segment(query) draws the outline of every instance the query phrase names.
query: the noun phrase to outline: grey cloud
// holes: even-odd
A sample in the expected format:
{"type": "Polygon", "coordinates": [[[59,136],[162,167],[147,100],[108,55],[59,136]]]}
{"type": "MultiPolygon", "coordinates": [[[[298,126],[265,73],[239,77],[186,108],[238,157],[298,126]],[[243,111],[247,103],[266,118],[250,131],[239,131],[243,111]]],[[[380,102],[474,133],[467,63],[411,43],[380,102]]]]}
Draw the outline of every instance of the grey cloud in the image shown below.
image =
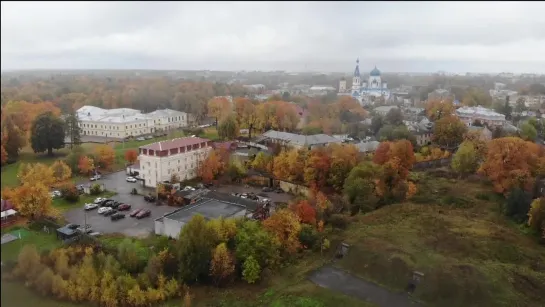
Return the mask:
{"type": "Polygon", "coordinates": [[[346,71],[352,70],[356,56],[362,58],[362,66],[376,64],[388,71],[416,70],[423,71],[458,69],[465,71],[476,69],[488,71],[518,70],[545,71],[545,21],[542,16],[545,6],[542,2],[256,2],[2,2],[2,69],[39,68],[126,68],[189,69],[275,69],[298,70],[304,69],[346,71]]]}

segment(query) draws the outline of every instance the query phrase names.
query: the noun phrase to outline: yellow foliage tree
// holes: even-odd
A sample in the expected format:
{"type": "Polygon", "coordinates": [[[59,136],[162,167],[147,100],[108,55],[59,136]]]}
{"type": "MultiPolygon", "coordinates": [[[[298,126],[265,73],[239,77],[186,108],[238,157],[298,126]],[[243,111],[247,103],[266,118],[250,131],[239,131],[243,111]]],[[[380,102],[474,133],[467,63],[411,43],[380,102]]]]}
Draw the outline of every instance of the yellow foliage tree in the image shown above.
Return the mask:
{"type": "Polygon", "coordinates": [[[72,173],[70,167],[64,162],[60,160],[58,160],[50,167],[53,174],[54,179],[57,183],[66,181],[67,180],[71,177],[72,173]]]}
{"type": "Polygon", "coordinates": [[[95,148],[95,160],[100,167],[107,170],[111,169],[115,161],[115,152],[113,148],[111,146],[107,145],[101,145],[95,148]]]}
{"type": "Polygon", "coordinates": [[[218,243],[226,243],[235,237],[237,232],[237,227],[235,219],[225,219],[221,217],[217,219],[213,219],[208,222],[208,226],[212,229],[215,234],[218,243]]]}
{"type": "Polygon", "coordinates": [[[31,184],[40,183],[46,187],[50,187],[54,183],[55,179],[52,169],[46,165],[41,163],[36,163],[34,164],[22,164],[19,170],[18,176],[19,180],[22,184],[27,184],[25,183],[31,184]]]}
{"type": "Polygon", "coordinates": [[[16,189],[13,198],[13,202],[19,212],[20,215],[33,219],[37,219],[48,215],[52,208],[51,203],[52,200],[47,188],[40,182],[35,182],[33,183],[26,183],[16,189]]]}
{"type": "Polygon", "coordinates": [[[210,271],[210,275],[214,280],[215,284],[218,286],[224,282],[228,282],[232,276],[235,270],[234,260],[228,249],[226,243],[221,243],[213,250],[210,271]]]}
{"type": "Polygon", "coordinates": [[[528,221],[528,225],[533,231],[539,232],[542,228],[545,229],[545,197],[540,198],[536,199],[532,202],[531,207],[528,213],[529,218],[528,221]]]}
{"type": "Polygon", "coordinates": [[[264,227],[269,231],[273,233],[279,241],[284,251],[288,254],[294,254],[300,249],[300,243],[298,239],[298,235],[301,229],[301,225],[298,217],[295,213],[288,209],[283,209],[278,211],[263,222],[264,227]]]}

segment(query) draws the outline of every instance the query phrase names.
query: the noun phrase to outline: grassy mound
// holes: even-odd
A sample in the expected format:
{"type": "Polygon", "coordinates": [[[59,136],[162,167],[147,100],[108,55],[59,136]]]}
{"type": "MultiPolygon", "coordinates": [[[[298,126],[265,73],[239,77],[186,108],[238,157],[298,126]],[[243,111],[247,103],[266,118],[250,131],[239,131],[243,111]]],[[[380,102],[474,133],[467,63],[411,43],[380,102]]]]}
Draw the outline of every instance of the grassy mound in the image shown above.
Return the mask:
{"type": "Polygon", "coordinates": [[[358,275],[395,290],[404,290],[415,269],[426,275],[414,293],[415,297],[434,306],[545,306],[545,247],[539,246],[533,238],[524,234],[520,227],[504,218],[500,212],[500,197],[491,192],[491,187],[482,184],[466,181],[433,177],[421,174],[416,177],[420,190],[410,203],[392,205],[365,215],[357,216],[344,234],[351,247],[349,254],[336,264],[358,275]]]}

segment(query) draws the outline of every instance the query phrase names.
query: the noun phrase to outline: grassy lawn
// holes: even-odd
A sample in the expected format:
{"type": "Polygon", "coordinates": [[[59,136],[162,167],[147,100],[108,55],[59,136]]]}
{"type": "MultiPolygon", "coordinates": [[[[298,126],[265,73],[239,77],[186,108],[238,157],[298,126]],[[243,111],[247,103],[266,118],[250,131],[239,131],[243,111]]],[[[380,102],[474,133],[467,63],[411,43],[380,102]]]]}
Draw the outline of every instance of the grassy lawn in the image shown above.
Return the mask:
{"type": "Polygon", "coordinates": [[[2,230],[2,234],[11,233],[18,237],[19,230],[21,234],[21,239],[16,240],[2,245],[1,257],[2,261],[11,260],[16,260],[18,256],[19,252],[23,246],[28,244],[36,246],[38,250],[53,249],[60,246],[63,243],[57,239],[54,233],[48,234],[44,232],[40,232],[34,231],[24,227],[18,226],[13,226],[15,227],[10,227],[4,230],[2,230]]]}
{"type": "Polygon", "coordinates": [[[83,305],[78,305],[66,302],[63,302],[49,299],[49,298],[41,296],[31,289],[26,288],[23,284],[14,282],[2,281],[1,286],[1,305],[5,307],[39,306],[42,307],[68,307],[85,306],[83,305]]]}
{"type": "Polygon", "coordinates": [[[112,196],[117,193],[109,191],[105,191],[99,195],[90,195],[84,194],[80,195],[79,199],[76,203],[69,202],[63,198],[57,198],[53,199],[52,204],[54,207],[62,211],[70,210],[70,209],[83,207],[83,205],[87,203],[91,203],[98,197],[107,198],[112,196]]]}
{"type": "Polygon", "coordinates": [[[523,233],[518,225],[514,225],[500,214],[500,198],[493,194],[489,186],[465,181],[424,176],[419,177],[419,191],[411,203],[392,205],[367,214],[357,216],[344,234],[346,242],[351,245],[349,254],[336,265],[364,278],[371,280],[394,290],[402,291],[406,286],[413,270],[418,270],[426,275],[414,294],[417,298],[434,306],[545,306],[545,247],[539,246],[534,238],[523,233]]]}
{"type": "Polygon", "coordinates": [[[215,141],[219,140],[218,132],[216,128],[214,127],[208,127],[204,129],[204,134],[200,136],[203,138],[204,138],[211,139],[209,140],[215,141]]]}

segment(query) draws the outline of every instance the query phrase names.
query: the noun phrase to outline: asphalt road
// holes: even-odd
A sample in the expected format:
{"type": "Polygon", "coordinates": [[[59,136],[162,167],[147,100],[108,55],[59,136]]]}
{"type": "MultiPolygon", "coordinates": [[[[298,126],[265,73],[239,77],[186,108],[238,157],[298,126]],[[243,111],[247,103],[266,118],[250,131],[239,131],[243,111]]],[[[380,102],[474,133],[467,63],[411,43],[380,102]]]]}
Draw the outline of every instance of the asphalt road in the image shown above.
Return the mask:
{"type": "Polygon", "coordinates": [[[346,295],[370,302],[382,307],[410,307],[421,306],[418,303],[411,301],[407,294],[401,293],[394,293],[375,284],[359,278],[352,275],[339,269],[328,266],[325,266],[312,273],[309,278],[313,282],[319,286],[341,292],[346,295]]]}
{"type": "Polygon", "coordinates": [[[144,237],[154,232],[154,220],[176,209],[168,206],[157,206],[153,203],[149,203],[145,202],[142,195],[130,195],[131,189],[136,188],[142,194],[146,194],[151,190],[143,188],[140,183],[130,183],[125,180],[127,176],[125,172],[123,171],[103,176],[98,182],[104,184],[106,189],[118,193],[110,198],[120,202],[130,204],[132,209],[122,212],[126,214],[126,218],[116,221],[111,221],[110,217],[106,217],[98,214],[96,209],[89,211],[83,210],[83,207],[70,210],[65,213],[66,219],[71,223],[83,225],[87,219],[87,224],[91,225],[94,231],[105,233],[121,233],[127,236],[140,237],[144,237]],[[127,216],[131,211],[140,208],[151,209],[151,216],[140,220],[127,216]]]}

